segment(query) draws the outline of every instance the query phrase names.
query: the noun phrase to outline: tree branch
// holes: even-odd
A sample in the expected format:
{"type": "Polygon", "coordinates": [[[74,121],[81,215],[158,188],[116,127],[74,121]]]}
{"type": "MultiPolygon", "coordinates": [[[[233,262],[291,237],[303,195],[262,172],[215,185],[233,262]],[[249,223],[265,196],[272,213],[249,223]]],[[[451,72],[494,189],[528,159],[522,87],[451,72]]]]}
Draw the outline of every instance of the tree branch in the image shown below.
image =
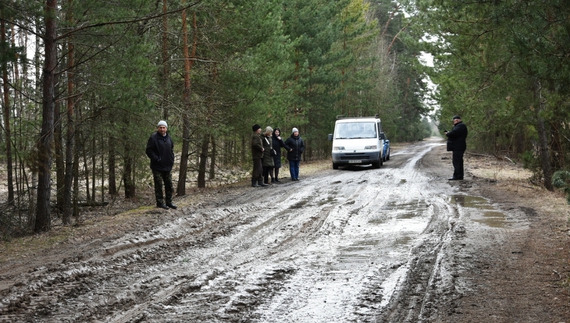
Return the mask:
{"type": "Polygon", "coordinates": [[[411,24],[409,23],[401,29],[394,37],[391,42],[386,51],[386,55],[387,54],[390,52],[391,48],[395,42],[401,32],[402,32],[411,24]]]}
{"type": "Polygon", "coordinates": [[[56,38],[56,41],[66,38],[80,31],[97,27],[105,26],[110,25],[116,25],[127,24],[159,18],[170,14],[177,13],[192,7],[199,5],[203,0],[199,0],[195,2],[186,6],[170,11],[162,13],[147,17],[120,21],[104,22],[80,27],[63,34],[56,38]]]}

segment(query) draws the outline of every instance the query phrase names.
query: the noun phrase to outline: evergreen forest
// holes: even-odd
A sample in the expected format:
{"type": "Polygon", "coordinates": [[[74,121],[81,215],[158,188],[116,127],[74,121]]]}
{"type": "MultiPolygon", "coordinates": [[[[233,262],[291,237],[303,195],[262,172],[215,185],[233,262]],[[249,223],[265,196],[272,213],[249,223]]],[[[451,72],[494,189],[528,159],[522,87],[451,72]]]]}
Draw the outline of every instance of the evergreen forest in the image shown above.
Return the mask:
{"type": "Polygon", "coordinates": [[[253,124],[280,128],[286,137],[295,126],[307,144],[304,160],[321,160],[330,157],[330,143],[327,139],[337,116],[381,116],[385,133],[394,142],[416,141],[432,135],[431,122],[439,120],[440,129],[449,128],[452,115],[460,114],[469,128],[468,150],[522,162],[536,174],[536,184],[552,189],[552,173],[567,168],[570,144],[568,117],[570,66],[570,8],[561,0],[524,1],[388,0],[20,0],[0,0],[0,67],[1,86],[0,177],[5,180],[0,197],[0,235],[49,231],[55,216],[68,226],[80,214],[80,206],[105,204],[115,196],[136,199],[137,191],[153,184],[144,149],[159,120],[166,120],[176,146],[178,176],[174,193],[182,197],[190,186],[205,188],[215,179],[233,172],[247,172],[251,167],[250,138],[253,124]],[[422,63],[426,53],[434,58],[433,66],[422,63]],[[431,91],[430,79],[437,87],[431,91]]]}

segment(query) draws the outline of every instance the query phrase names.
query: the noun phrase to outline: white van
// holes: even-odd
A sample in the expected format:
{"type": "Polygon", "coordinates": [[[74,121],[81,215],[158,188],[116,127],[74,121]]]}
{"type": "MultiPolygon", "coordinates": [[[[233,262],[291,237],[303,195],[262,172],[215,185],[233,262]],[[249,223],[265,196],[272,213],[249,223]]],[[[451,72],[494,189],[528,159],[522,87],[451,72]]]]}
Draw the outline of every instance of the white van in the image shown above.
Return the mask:
{"type": "Polygon", "coordinates": [[[383,132],[380,118],[376,116],[374,117],[364,117],[352,118],[338,117],[335,125],[334,134],[329,134],[329,140],[332,140],[332,159],[333,169],[338,169],[339,166],[346,165],[362,165],[371,164],[375,169],[383,165],[384,156],[383,156],[385,136],[383,132]]]}

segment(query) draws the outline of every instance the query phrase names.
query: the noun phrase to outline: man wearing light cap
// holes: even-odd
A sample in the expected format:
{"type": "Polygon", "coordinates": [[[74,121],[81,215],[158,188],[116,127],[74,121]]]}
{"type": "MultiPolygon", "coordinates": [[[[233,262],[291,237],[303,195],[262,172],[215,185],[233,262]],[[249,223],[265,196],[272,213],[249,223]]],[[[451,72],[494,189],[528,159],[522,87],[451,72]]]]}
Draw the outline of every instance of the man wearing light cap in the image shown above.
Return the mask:
{"type": "Polygon", "coordinates": [[[146,148],[146,153],[150,160],[150,167],[153,173],[156,201],[157,207],[165,209],[174,209],[178,208],[172,203],[173,192],[173,188],[171,172],[174,162],[174,154],[173,150],[174,146],[173,142],[167,131],[167,124],[165,120],[158,121],[157,130],[148,140],[146,148]],[[164,191],[165,195],[163,195],[162,185],[165,187],[164,191]]]}
{"type": "Polygon", "coordinates": [[[452,118],[454,126],[452,130],[448,132],[446,131],[444,132],[448,139],[448,145],[447,150],[452,152],[452,161],[454,169],[453,176],[449,180],[464,180],[464,172],[463,159],[464,153],[466,149],[466,139],[468,132],[466,125],[462,123],[460,116],[457,115],[452,118]]]}

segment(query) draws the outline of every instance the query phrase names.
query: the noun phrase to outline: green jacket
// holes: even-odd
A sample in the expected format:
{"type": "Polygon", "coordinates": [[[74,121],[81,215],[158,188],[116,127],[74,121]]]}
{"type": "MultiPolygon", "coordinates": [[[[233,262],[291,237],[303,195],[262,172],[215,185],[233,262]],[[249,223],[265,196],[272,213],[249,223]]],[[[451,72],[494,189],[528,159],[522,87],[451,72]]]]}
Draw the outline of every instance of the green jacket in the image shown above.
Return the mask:
{"type": "Polygon", "coordinates": [[[254,132],[252,135],[251,142],[252,158],[255,159],[259,159],[263,158],[263,147],[262,140],[261,136],[254,132]]]}

